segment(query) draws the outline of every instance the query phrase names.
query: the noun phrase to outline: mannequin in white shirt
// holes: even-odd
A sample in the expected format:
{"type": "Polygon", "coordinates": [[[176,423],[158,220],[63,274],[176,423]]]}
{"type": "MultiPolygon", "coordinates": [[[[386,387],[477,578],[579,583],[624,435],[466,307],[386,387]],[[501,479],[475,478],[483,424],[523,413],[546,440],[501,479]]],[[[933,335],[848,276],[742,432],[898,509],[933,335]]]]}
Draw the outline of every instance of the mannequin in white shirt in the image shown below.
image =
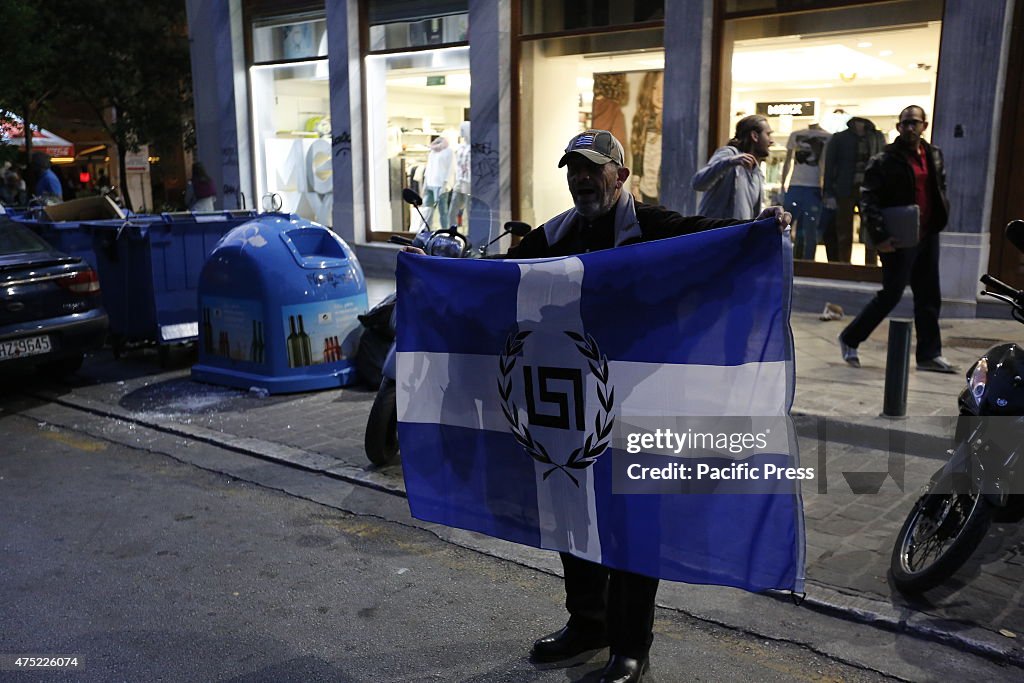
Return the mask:
{"type": "Polygon", "coordinates": [[[460,125],[460,135],[461,141],[454,153],[455,179],[448,213],[453,224],[464,225],[468,222],[468,215],[459,222],[459,216],[465,209],[468,203],[471,192],[471,155],[470,122],[466,121],[460,125]]]}
{"type": "Polygon", "coordinates": [[[439,136],[431,141],[424,176],[424,192],[423,197],[424,217],[429,228],[433,224],[434,208],[438,209],[441,228],[448,228],[448,203],[444,193],[448,189],[454,161],[454,154],[446,138],[439,136]]]}

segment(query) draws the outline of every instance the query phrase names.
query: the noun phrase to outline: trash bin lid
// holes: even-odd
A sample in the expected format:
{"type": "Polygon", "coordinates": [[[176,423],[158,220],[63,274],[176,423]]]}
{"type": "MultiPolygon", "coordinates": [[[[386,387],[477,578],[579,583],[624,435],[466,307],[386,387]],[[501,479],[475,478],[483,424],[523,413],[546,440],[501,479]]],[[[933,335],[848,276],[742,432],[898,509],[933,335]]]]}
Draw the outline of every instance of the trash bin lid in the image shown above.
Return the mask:
{"type": "Polygon", "coordinates": [[[344,267],[348,265],[349,253],[346,247],[334,233],[325,227],[306,221],[293,221],[294,227],[281,232],[281,238],[300,267],[308,269],[316,269],[344,267]]]}

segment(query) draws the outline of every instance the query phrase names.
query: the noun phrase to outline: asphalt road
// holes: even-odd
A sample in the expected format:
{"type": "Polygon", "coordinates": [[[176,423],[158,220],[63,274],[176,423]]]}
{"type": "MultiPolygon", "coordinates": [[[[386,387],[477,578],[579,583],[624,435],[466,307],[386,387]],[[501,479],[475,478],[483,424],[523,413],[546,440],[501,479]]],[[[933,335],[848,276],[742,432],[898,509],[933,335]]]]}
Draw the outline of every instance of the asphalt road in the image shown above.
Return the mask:
{"type": "MultiPolygon", "coordinates": [[[[83,415],[77,429],[59,428],[39,418],[48,407],[7,401],[0,415],[4,446],[0,455],[0,546],[3,558],[0,595],[4,608],[0,654],[77,654],[82,670],[38,676],[0,672],[2,680],[345,681],[588,681],[605,660],[605,652],[569,668],[537,668],[525,657],[530,640],[561,625],[564,618],[558,577],[448,543],[426,530],[369,513],[355,514],[276,490],[317,475],[266,463],[253,463],[252,474],[269,488],[179,462],[174,455],[196,446],[176,440],[130,442],[130,428],[83,415]]],[[[876,681],[890,678],[783,640],[769,640],[664,609],[658,612],[651,681],[876,681]]],[[[382,497],[382,509],[404,504],[389,494],[354,491],[347,498],[352,507],[367,507],[365,496],[382,497]]],[[[305,482],[314,488],[345,486],[338,481],[305,482]]]]}

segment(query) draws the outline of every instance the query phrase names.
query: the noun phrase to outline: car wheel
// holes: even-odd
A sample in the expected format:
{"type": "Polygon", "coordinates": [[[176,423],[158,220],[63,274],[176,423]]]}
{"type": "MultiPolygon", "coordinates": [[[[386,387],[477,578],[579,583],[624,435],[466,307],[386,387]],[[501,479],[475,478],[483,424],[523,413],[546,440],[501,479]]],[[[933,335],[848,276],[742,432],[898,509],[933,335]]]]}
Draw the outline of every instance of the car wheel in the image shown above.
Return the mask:
{"type": "Polygon", "coordinates": [[[41,364],[37,368],[38,372],[49,377],[62,377],[77,372],[82,366],[84,359],[84,354],[79,354],[72,356],[41,364]]]}

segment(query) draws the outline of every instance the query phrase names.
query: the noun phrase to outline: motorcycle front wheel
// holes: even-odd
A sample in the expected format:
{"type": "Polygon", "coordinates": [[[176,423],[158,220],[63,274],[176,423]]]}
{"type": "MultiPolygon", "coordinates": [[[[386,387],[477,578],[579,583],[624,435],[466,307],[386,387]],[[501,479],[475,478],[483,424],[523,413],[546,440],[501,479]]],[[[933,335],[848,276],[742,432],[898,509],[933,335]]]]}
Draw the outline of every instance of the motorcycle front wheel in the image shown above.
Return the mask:
{"type": "Polygon", "coordinates": [[[899,533],[892,553],[890,569],[894,584],[901,592],[911,595],[931,589],[945,581],[959,569],[976,549],[986,534],[992,519],[992,505],[978,492],[973,490],[969,493],[932,493],[933,490],[944,491],[954,490],[946,479],[953,475],[947,474],[918,499],[899,533]]]}
{"type": "Polygon", "coordinates": [[[384,377],[371,408],[365,432],[364,443],[365,450],[368,458],[374,465],[383,466],[393,463],[398,459],[399,449],[397,430],[397,419],[396,386],[394,380],[384,377]]]}

